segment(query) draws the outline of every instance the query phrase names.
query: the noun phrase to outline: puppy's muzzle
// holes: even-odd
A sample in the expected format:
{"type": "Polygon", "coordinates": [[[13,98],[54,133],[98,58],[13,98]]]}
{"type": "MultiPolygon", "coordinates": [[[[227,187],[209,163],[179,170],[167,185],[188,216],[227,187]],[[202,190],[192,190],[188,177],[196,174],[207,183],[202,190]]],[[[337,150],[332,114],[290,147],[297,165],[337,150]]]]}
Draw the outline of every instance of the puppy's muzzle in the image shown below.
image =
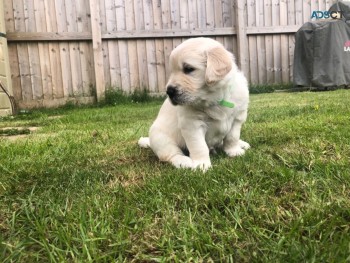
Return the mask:
{"type": "Polygon", "coordinates": [[[169,85],[167,88],[167,91],[166,92],[170,99],[171,98],[172,98],[176,96],[178,92],[176,87],[174,86],[169,85]]]}
{"type": "Polygon", "coordinates": [[[179,104],[178,99],[179,95],[179,91],[178,91],[177,87],[169,85],[168,87],[167,85],[167,89],[166,92],[170,99],[173,104],[175,105],[179,104]]]}

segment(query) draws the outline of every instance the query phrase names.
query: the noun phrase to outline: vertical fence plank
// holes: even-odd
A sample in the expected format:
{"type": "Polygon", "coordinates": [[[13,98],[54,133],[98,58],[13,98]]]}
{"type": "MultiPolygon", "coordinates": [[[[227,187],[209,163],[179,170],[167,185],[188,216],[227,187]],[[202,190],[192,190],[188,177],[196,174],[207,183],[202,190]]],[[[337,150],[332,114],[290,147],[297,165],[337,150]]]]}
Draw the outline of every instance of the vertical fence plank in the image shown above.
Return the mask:
{"type": "MultiPolygon", "coordinates": [[[[60,65],[56,64],[56,67],[60,66],[61,68],[62,79],[63,87],[62,86],[63,92],[63,96],[66,97],[73,96],[73,84],[72,79],[71,68],[69,46],[68,42],[59,42],[59,58],[61,63],[60,65]]],[[[55,2],[55,9],[57,20],[57,32],[68,32],[67,23],[65,1],[64,0],[55,2]]]]}
{"type": "MultiPolygon", "coordinates": [[[[9,59],[10,63],[10,67],[12,83],[13,96],[17,102],[22,100],[22,92],[19,66],[18,57],[17,45],[15,44],[8,44],[9,59]]],[[[5,14],[5,21],[6,31],[15,31],[15,27],[14,6],[12,1],[4,1],[3,6],[4,6],[5,14]]]]}
{"type": "MultiPolygon", "coordinates": [[[[52,93],[54,98],[63,98],[64,96],[62,73],[61,71],[62,67],[60,57],[60,50],[59,43],[53,43],[48,43],[49,57],[50,57],[49,62],[50,71],[51,77],[52,93]]],[[[58,32],[58,26],[56,14],[56,9],[55,2],[48,0],[44,0],[46,26],[46,30],[50,32],[58,32]]]]}
{"type": "MultiPolygon", "coordinates": [[[[73,96],[81,96],[83,92],[82,91],[82,74],[80,56],[80,48],[78,42],[69,42],[69,57],[71,65],[71,71],[73,90],[73,96]]],[[[67,26],[68,32],[78,32],[77,23],[77,15],[76,2],[67,0],[65,1],[66,9],[66,16],[67,26]]]]}
{"type": "Polygon", "coordinates": [[[328,10],[332,4],[337,2],[337,0],[322,0],[325,1],[325,10],[328,10]]]}
{"type": "MultiPolygon", "coordinates": [[[[129,71],[128,52],[128,48],[127,41],[125,40],[118,40],[119,54],[120,65],[121,83],[121,87],[123,91],[129,92],[130,90],[130,75],[129,71]]],[[[126,30],[126,24],[125,17],[126,19],[125,6],[125,0],[116,0],[115,3],[116,14],[117,26],[117,31],[122,31],[126,30]]]]}
{"type": "Polygon", "coordinates": [[[303,0],[303,7],[302,5],[303,11],[303,23],[304,23],[310,20],[311,18],[311,0],[303,0]]]}
{"type": "MultiPolygon", "coordinates": [[[[163,0],[165,1],[161,1],[162,19],[163,30],[164,29],[169,29],[171,28],[171,24],[170,5],[169,0],[163,0]]],[[[173,48],[173,41],[170,39],[164,39],[164,59],[165,67],[166,79],[170,78],[169,77],[170,72],[169,65],[169,57],[171,52],[173,48]]],[[[189,0],[192,1],[196,1],[194,0],[189,0]]]]}
{"type": "Polygon", "coordinates": [[[14,32],[15,30],[15,20],[14,13],[15,9],[14,8],[13,1],[3,1],[2,5],[4,9],[5,23],[5,28],[7,32],[14,32]]]}
{"type": "MultiPolygon", "coordinates": [[[[160,92],[165,92],[166,78],[164,63],[165,63],[164,56],[164,43],[162,39],[156,39],[155,41],[156,55],[156,64],[158,80],[157,91],[160,92]]],[[[152,1],[153,11],[153,23],[154,29],[158,30],[162,29],[162,15],[161,2],[158,0],[154,0],[152,1]]]]}
{"type": "Polygon", "coordinates": [[[205,3],[206,11],[205,15],[206,19],[206,28],[214,28],[215,22],[215,11],[214,4],[213,0],[206,0],[205,3]]]}
{"type": "MultiPolygon", "coordinates": [[[[288,45],[289,51],[288,49],[289,63],[289,77],[288,81],[291,81],[293,78],[293,72],[294,54],[294,50],[295,36],[293,35],[289,35],[288,38],[288,45]]],[[[288,8],[288,25],[295,25],[296,23],[296,16],[295,1],[293,0],[287,0],[288,8]]]]}
{"type": "Polygon", "coordinates": [[[180,25],[181,29],[188,30],[189,26],[189,18],[188,13],[189,15],[189,10],[188,1],[186,0],[182,1],[180,1],[180,25]]]}
{"type": "MultiPolygon", "coordinates": [[[[281,54],[282,78],[282,82],[284,83],[288,83],[289,81],[289,52],[288,39],[288,35],[282,33],[281,38],[281,54]]],[[[280,3],[280,25],[287,25],[288,21],[288,11],[287,0],[281,0],[280,3]]]]}
{"type": "MultiPolygon", "coordinates": [[[[188,1],[186,0],[182,1],[178,1],[180,2],[179,13],[180,17],[179,19],[180,29],[184,31],[188,30],[189,26],[189,16],[188,18],[189,10],[188,1]]],[[[181,42],[182,42],[188,39],[188,38],[183,37],[182,39],[181,37],[181,42]]]]}
{"type": "Polygon", "coordinates": [[[108,43],[109,42],[106,41],[102,42],[102,47],[104,63],[104,70],[105,82],[106,90],[111,88],[111,83],[110,66],[109,53],[108,47],[108,43]]]}
{"type": "MultiPolygon", "coordinates": [[[[301,0],[296,0],[294,1],[295,13],[295,24],[300,25],[304,24],[303,23],[303,1],[301,0]]],[[[290,39],[290,51],[292,48],[294,53],[294,38],[292,39],[290,39]]],[[[292,58],[289,58],[294,60],[294,54],[293,52],[292,58]]],[[[290,76],[292,80],[292,75],[290,75],[290,76]]],[[[291,71],[292,72],[293,68],[291,71]]]]}
{"type": "MultiPolygon", "coordinates": [[[[81,69],[81,88],[82,96],[87,96],[91,95],[90,84],[95,82],[95,76],[94,71],[92,65],[94,64],[93,59],[93,55],[90,48],[90,43],[83,41],[79,43],[79,53],[81,69]]],[[[78,32],[91,32],[91,19],[90,8],[89,4],[90,0],[76,0],[77,24],[77,28],[78,32]]],[[[95,2],[98,6],[99,8],[98,2],[95,2]]],[[[96,12],[93,9],[92,12],[96,12]]]]}
{"type": "MultiPolygon", "coordinates": [[[[254,84],[258,83],[258,71],[257,50],[257,37],[255,36],[250,36],[248,40],[249,44],[249,76],[247,76],[250,82],[254,84]]],[[[256,26],[256,4],[255,0],[247,0],[247,13],[252,15],[248,15],[248,22],[247,26],[251,26],[252,27],[256,26]]]]}
{"type": "MultiPolygon", "coordinates": [[[[86,79],[84,88],[85,96],[90,97],[94,97],[97,99],[96,83],[95,66],[93,42],[93,38],[91,41],[83,41],[87,44],[86,46],[87,50],[86,51],[88,57],[86,59],[86,63],[85,69],[88,75],[86,79]]],[[[98,6],[99,14],[98,12],[99,18],[99,28],[101,36],[101,53],[100,53],[102,61],[103,69],[103,78],[104,82],[103,93],[103,98],[105,94],[106,82],[104,74],[104,70],[105,66],[104,62],[103,45],[102,36],[104,20],[103,11],[101,12],[100,0],[96,0],[96,5],[98,6]]],[[[86,32],[91,32],[91,35],[93,35],[92,30],[91,12],[90,7],[90,0],[84,0],[85,11],[84,14],[85,18],[84,29],[82,29],[86,32]]]]}
{"type": "Polygon", "coordinates": [[[32,92],[34,101],[35,100],[39,100],[43,99],[43,91],[41,79],[41,74],[39,56],[38,44],[34,43],[28,43],[27,45],[28,51],[30,72],[31,84],[32,92]]]}
{"type": "Polygon", "coordinates": [[[197,11],[197,4],[196,0],[188,0],[188,5],[189,23],[189,28],[190,30],[194,30],[194,29],[198,28],[197,11]]]}
{"type": "Polygon", "coordinates": [[[32,85],[30,75],[29,57],[28,52],[28,48],[27,44],[19,43],[18,45],[17,43],[18,59],[19,66],[22,92],[22,100],[26,101],[30,101],[33,100],[32,85]]]}
{"type": "Polygon", "coordinates": [[[12,85],[13,95],[15,99],[16,103],[22,100],[22,91],[20,75],[19,61],[18,56],[17,45],[10,45],[8,46],[9,56],[10,66],[12,85]]]}
{"type": "MultiPolygon", "coordinates": [[[[181,29],[180,16],[180,1],[170,1],[170,7],[171,13],[170,11],[171,19],[171,28],[174,29],[178,30],[181,29]]],[[[173,48],[177,47],[182,41],[182,39],[180,38],[173,38],[173,48]]],[[[205,16],[204,17],[205,19],[205,16]]]]}
{"type": "Polygon", "coordinates": [[[294,0],[295,14],[294,12],[295,19],[295,23],[298,25],[302,25],[303,23],[303,15],[302,0],[294,0]]]}
{"type": "MultiPolygon", "coordinates": [[[[32,88],[33,94],[33,100],[39,100],[43,99],[42,75],[40,65],[40,60],[38,44],[36,43],[28,43],[29,66],[30,66],[32,88]]],[[[37,31],[36,27],[34,11],[34,4],[33,0],[29,0],[24,2],[25,6],[25,16],[26,32],[35,32],[37,31]]]]}
{"type": "MultiPolygon", "coordinates": [[[[235,28],[235,26],[234,22],[236,19],[236,8],[235,1],[227,0],[222,0],[222,11],[223,27],[226,28],[235,28]]],[[[224,44],[225,48],[235,54],[236,58],[238,58],[237,43],[236,45],[237,40],[237,36],[228,36],[230,37],[225,36],[224,39],[224,44]]]]}
{"type": "Polygon", "coordinates": [[[328,7],[327,6],[327,2],[330,2],[327,0],[320,0],[319,3],[319,9],[322,10],[327,10],[330,8],[328,7]]]}
{"type": "Polygon", "coordinates": [[[313,11],[318,10],[324,12],[322,11],[326,11],[329,9],[326,9],[326,4],[324,0],[321,0],[317,1],[311,1],[310,6],[310,11],[309,18],[310,16],[309,20],[311,20],[311,16],[313,11]]]}
{"type": "MultiPolygon", "coordinates": [[[[38,43],[39,58],[41,58],[39,62],[41,71],[41,77],[42,87],[46,87],[43,90],[43,99],[53,99],[52,92],[53,94],[52,85],[52,79],[50,61],[51,60],[43,58],[50,58],[50,53],[49,46],[42,43],[38,43]]],[[[41,14],[45,14],[45,4],[43,0],[38,1],[34,1],[34,12],[36,31],[39,32],[47,32],[46,23],[46,17],[41,14]]]]}
{"type": "Polygon", "coordinates": [[[236,15],[237,18],[236,23],[237,21],[236,29],[237,33],[238,51],[238,63],[241,69],[247,77],[248,75],[249,77],[249,65],[248,44],[248,40],[247,36],[246,31],[245,17],[247,16],[246,9],[246,4],[245,0],[237,0],[237,4],[236,15]]]}
{"type": "MultiPolygon", "coordinates": [[[[28,43],[29,66],[32,89],[33,97],[34,100],[39,100],[43,99],[43,92],[42,83],[41,78],[42,80],[40,65],[40,59],[38,45],[37,43],[28,43]]],[[[25,0],[24,3],[24,12],[25,20],[26,32],[36,32],[35,18],[34,13],[34,4],[33,0],[25,0]]]]}
{"type": "Polygon", "coordinates": [[[91,25],[93,40],[93,50],[94,64],[96,84],[96,96],[98,101],[103,100],[105,95],[105,85],[104,72],[103,59],[102,44],[100,20],[100,10],[98,0],[90,0],[91,20],[91,25]]]}
{"type": "MultiPolygon", "coordinates": [[[[137,40],[137,57],[138,61],[139,83],[141,90],[149,88],[148,87],[148,75],[147,60],[147,56],[145,56],[146,52],[146,41],[144,40],[137,40]]],[[[144,17],[143,4],[142,0],[134,0],[135,23],[135,27],[137,31],[144,30],[145,28],[144,17]]]]}
{"type": "MultiPolygon", "coordinates": [[[[146,52],[147,60],[148,76],[149,84],[148,82],[149,91],[152,92],[157,92],[158,88],[158,80],[156,64],[156,51],[155,42],[152,38],[151,40],[146,40],[146,52]]],[[[143,0],[144,16],[145,29],[148,30],[152,30],[153,28],[153,21],[151,20],[153,17],[153,12],[152,1],[144,0],[143,0]]]]}
{"type": "MultiPolygon", "coordinates": [[[[259,36],[261,35],[257,36],[257,44],[258,50],[257,54],[258,64],[258,83],[267,83],[266,64],[266,53],[265,40],[265,36],[259,36]]],[[[257,26],[264,26],[264,2],[259,0],[256,4],[256,22],[257,26]]]]}
{"type": "MultiPolygon", "coordinates": [[[[266,35],[265,37],[266,63],[266,67],[267,83],[270,84],[274,82],[274,78],[273,67],[274,69],[273,60],[273,37],[270,35],[266,35]]],[[[267,26],[272,26],[272,4],[271,0],[264,0],[264,25],[267,26]]]]}
{"type": "Polygon", "coordinates": [[[201,29],[205,29],[206,27],[206,10],[205,1],[201,0],[197,0],[197,11],[198,27],[201,29]]]}
{"type": "MultiPolygon", "coordinates": [[[[273,47],[272,51],[273,55],[273,72],[274,78],[273,82],[280,83],[282,79],[281,74],[282,69],[281,62],[281,36],[279,35],[273,35],[272,37],[273,43],[273,47]]],[[[272,26],[279,26],[280,24],[280,0],[272,0],[272,26]]]]}
{"type": "MultiPolygon", "coordinates": [[[[107,90],[111,85],[110,67],[108,44],[109,41],[103,41],[102,44],[103,60],[104,68],[105,86],[107,90]]],[[[100,15],[101,23],[101,31],[103,32],[107,32],[107,24],[106,5],[105,0],[99,0],[100,15]]]]}
{"type": "MultiPolygon", "coordinates": [[[[121,78],[120,65],[119,52],[118,41],[116,40],[107,40],[108,51],[109,61],[110,83],[111,87],[122,89],[121,78]]],[[[114,0],[105,0],[106,16],[106,22],[107,32],[116,32],[117,30],[116,11],[116,5],[114,0]]]]}
{"type": "MultiPolygon", "coordinates": [[[[29,62],[28,47],[26,43],[18,43],[17,46],[18,58],[20,78],[21,85],[22,91],[22,100],[26,101],[30,101],[33,99],[33,95],[31,82],[29,66],[29,62]]],[[[22,32],[26,31],[25,25],[24,4],[22,0],[13,2],[13,9],[15,25],[15,31],[22,32]]]]}
{"type": "Polygon", "coordinates": [[[293,79],[293,71],[294,55],[295,39],[295,37],[293,36],[289,36],[289,81],[290,83],[293,79]]]}
{"type": "Polygon", "coordinates": [[[287,0],[287,9],[288,25],[296,25],[296,16],[295,1],[293,0],[287,0]]]}
{"type": "MultiPolygon", "coordinates": [[[[214,28],[222,28],[223,26],[223,10],[222,1],[215,1],[214,6],[214,19],[215,23],[214,24],[214,28]]],[[[222,36],[218,36],[220,37],[216,37],[216,40],[223,44],[224,46],[224,37],[222,36]]]]}
{"type": "MultiPolygon", "coordinates": [[[[130,79],[130,91],[132,92],[136,89],[140,88],[138,68],[137,48],[137,44],[136,40],[131,40],[127,42],[128,48],[129,73],[130,79]]],[[[125,2],[126,24],[126,30],[135,31],[136,28],[135,23],[135,19],[134,6],[133,1],[127,1],[125,2]]]]}
{"type": "MultiPolygon", "coordinates": [[[[13,95],[11,77],[9,62],[9,58],[7,41],[4,37],[0,37],[0,81],[10,95],[13,95]]],[[[0,91],[0,116],[12,114],[12,109],[10,101],[4,93],[2,89],[0,91]]],[[[5,15],[3,2],[0,2],[0,33],[6,33],[5,22],[5,15]]]]}

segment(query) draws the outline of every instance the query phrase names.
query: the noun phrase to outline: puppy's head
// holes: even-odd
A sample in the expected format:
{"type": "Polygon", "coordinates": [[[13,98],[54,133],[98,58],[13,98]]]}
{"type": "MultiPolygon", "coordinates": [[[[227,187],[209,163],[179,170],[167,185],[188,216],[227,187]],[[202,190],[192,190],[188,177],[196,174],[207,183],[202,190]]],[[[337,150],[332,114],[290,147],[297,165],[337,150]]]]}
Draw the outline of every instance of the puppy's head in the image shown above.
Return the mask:
{"type": "Polygon", "coordinates": [[[217,96],[218,90],[222,85],[216,85],[219,83],[225,79],[225,78],[235,65],[233,61],[233,55],[229,52],[218,42],[212,39],[206,38],[194,38],[185,41],[173,50],[170,56],[170,66],[171,74],[167,86],[167,93],[171,101],[175,105],[191,105],[201,103],[207,101],[215,100],[217,96]]]}

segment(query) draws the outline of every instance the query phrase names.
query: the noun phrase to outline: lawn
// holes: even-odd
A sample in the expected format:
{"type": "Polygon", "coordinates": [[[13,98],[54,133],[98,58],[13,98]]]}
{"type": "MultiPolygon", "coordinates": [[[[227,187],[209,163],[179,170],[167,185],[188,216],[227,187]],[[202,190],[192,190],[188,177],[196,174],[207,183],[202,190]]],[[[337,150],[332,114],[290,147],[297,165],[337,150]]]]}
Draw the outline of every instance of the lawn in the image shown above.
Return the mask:
{"type": "Polygon", "coordinates": [[[168,164],[159,162],[150,149],[140,149],[137,145],[138,138],[146,134],[160,107],[160,102],[135,103],[125,102],[112,106],[35,111],[0,120],[0,128],[11,127],[11,134],[16,135],[16,127],[24,127],[16,139],[12,136],[0,136],[0,262],[257,262],[350,262],[350,90],[338,90],[333,92],[311,93],[280,93],[252,95],[248,119],[241,136],[253,146],[244,156],[231,159],[220,153],[211,157],[213,168],[204,174],[199,171],[176,169],[168,164]]]}

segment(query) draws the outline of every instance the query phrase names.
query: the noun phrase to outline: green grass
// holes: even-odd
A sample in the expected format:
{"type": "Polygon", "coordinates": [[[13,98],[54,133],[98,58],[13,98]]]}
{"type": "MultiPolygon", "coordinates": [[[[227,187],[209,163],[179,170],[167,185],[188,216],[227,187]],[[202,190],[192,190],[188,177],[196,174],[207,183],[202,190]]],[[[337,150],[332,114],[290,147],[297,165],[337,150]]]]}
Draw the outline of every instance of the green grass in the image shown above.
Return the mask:
{"type": "Polygon", "coordinates": [[[37,111],[12,118],[2,118],[0,128],[37,126],[42,127],[27,137],[13,140],[8,137],[0,137],[0,262],[220,262],[350,262],[350,91],[338,90],[333,92],[313,93],[288,93],[252,95],[248,120],[243,129],[242,137],[253,146],[244,156],[232,159],[220,154],[212,156],[213,168],[203,175],[200,171],[179,170],[166,163],[160,163],[151,150],[138,148],[137,139],[146,134],[160,107],[160,102],[134,103],[127,102],[113,106],[37,111]]]}
{"type": "Polygon", "coordinates": [[[272,93],[276,91],[285,91],[292,90],[295,88],[293,83],[286,83],[284,84],[253,84],[249,86],[250,95],[251,94],[257,94],[268,93],[272,93]]]}

